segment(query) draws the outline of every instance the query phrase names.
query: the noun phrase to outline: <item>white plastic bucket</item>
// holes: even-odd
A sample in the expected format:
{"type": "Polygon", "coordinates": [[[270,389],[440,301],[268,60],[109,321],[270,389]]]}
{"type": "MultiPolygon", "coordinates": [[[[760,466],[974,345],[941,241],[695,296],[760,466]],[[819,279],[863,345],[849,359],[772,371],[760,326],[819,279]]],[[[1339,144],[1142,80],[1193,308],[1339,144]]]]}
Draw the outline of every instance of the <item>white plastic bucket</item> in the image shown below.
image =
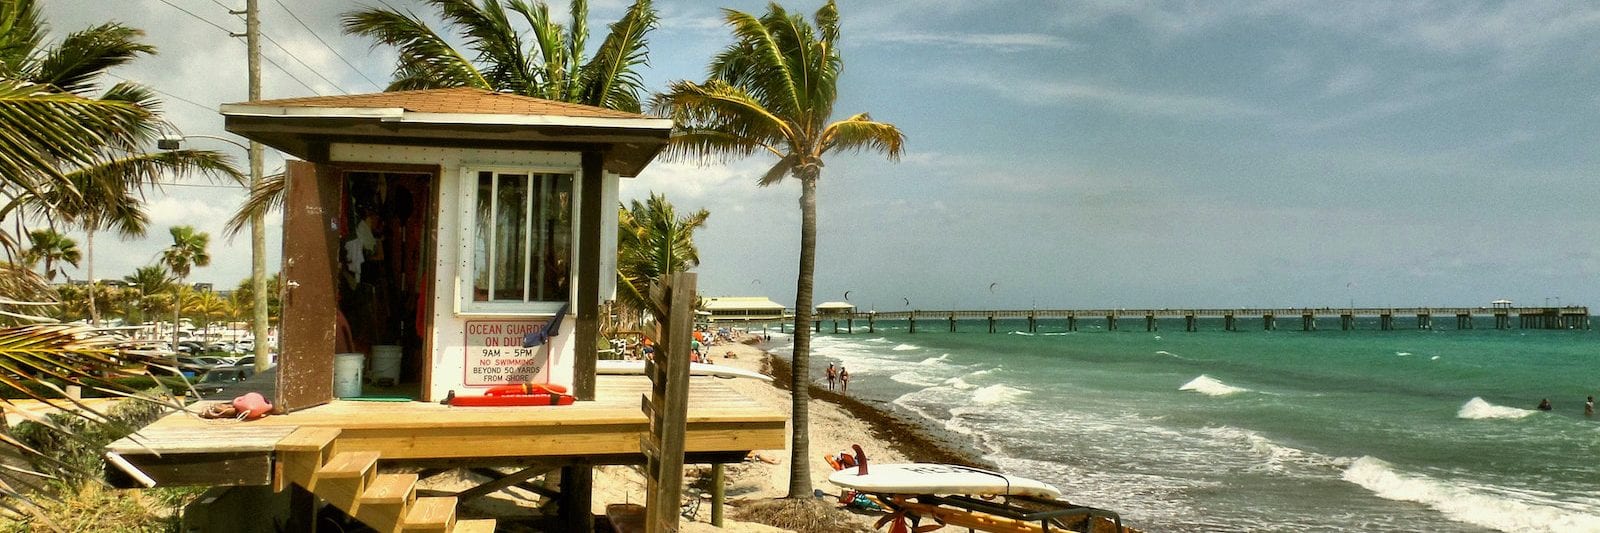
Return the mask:
{"type": "Polygon", "coordinates": [[[398,384],[403,354],[402,347],[397,345],[374,345],[373,350],[373,360],[370,374],[372,383],[379,383],[398,384]]]}
{"type": "Polygon", "coordinates": [[[362,376],[364,365],[365,355],[361,353],[340,353],[335,355],[334,374],[334,397],[359,397],[362,392],[362,376]]]}

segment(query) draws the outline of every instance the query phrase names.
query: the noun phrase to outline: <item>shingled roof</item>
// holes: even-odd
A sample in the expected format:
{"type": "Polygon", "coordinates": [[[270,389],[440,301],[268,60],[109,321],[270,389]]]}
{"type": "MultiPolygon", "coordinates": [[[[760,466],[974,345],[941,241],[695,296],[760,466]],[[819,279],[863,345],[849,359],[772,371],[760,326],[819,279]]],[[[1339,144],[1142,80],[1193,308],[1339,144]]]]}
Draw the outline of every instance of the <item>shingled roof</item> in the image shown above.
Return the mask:
{"type": "Polygon", "coordinates": [[[644,115],[598,107],[531,97],[509,93],[501,93],[471,87],[418,90],[364,94],[306,97],[245,102],[240,104],[252,106],[324,108],[398,108],[415,113],[533,115],[626,119],[651,118],[644,115]]]}
{"type": "Polygon", "coordinates": [[[597,107],[465,87],[350,95],[303,97],[224,104],[220,108],[227,130],[303,159],[325,163],[328,146],[334,143],[352,143],[538,150],[603,151],[605,168],[622,176],[636,176],[666,144],[673,128],[670,119],[597,107]]]}

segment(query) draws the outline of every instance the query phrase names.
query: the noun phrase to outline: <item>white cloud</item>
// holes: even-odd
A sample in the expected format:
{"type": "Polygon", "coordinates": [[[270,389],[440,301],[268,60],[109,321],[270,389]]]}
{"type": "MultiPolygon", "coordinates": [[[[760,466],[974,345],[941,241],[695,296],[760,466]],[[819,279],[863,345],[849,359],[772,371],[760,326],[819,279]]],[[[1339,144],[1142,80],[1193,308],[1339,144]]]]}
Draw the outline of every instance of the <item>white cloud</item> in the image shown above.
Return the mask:
{"type": "Polygon", "coordinates": [[[988,89],[1000,96],[1022,104],[1038,106],[1065,105],[1090,105],[1103,107],[1113,111],[1137,115],[1160,116],[1188,119],[1212,119],[1239,116],[1265,116],[1273,112],[1228,99],[1204,96],[1147,92],[1118,87],[1066,81],[1024,80],[994,76],[980,76],[955,80],[988,89]]]}
{"type": "Polygon", "coordinates": [[[1377,76],[1372,69],[1364,65],[1351,65],[1341,69],[1327,80],[1324,89],[1324,96],[1341,96],[1362,91],[1370,87],[1375,83],[1377,76]]]}
{"type": "Polygon", "coordinates": [[[1036,49],[1060,49],[1069,48],[1074,45],[1068,40],[1058,36],[1036,33],[970,33],[906,31],[877,32],[862,36],[862,40],[916,45],[929,45],[949,47],[978,48],[1008,52],[1036,49]]]}

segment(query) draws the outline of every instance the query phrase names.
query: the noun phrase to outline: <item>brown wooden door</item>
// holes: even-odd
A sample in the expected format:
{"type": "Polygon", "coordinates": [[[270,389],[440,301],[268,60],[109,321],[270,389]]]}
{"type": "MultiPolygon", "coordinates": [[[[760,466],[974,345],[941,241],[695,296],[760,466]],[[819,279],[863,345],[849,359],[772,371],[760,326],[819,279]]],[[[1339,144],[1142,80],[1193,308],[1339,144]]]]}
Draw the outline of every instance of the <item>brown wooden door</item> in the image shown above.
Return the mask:
{"type": "Polygon", "coordinates": [[[342,175],[335,167],[291,160],[287,165],[283,228],[282,307],[276,402],[279,409],[289,412],[326,403],[333,399],[333,367],[338,310],[336,278],[342,175]]]}

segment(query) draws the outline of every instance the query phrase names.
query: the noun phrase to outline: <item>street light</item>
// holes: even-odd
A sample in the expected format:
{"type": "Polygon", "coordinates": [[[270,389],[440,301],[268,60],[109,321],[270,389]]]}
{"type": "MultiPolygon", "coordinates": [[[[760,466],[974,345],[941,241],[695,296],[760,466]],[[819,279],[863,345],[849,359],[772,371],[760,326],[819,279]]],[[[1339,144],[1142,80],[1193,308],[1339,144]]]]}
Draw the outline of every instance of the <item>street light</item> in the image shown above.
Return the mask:
{"type": "MultiPolygon", "coordinates": [[[[266,293],[265,225],[259,213],[250,217],[251,251],[252,256],[251,282],[253,297],[252,330],[256,372],[263,372],[271,364],[268,327],[268,299],[266,293]]],[[[198,138],[211,139],[231,144],[247,151],[251,157],[251,172],[250,191],[254,190],[262,180],[259,144],[246,145],[225,137],[200,134],[188,135],[181,134],[163,137],[157,141],[157,148],[163,150],[180,150],[183,139],[198,138]]]]}

